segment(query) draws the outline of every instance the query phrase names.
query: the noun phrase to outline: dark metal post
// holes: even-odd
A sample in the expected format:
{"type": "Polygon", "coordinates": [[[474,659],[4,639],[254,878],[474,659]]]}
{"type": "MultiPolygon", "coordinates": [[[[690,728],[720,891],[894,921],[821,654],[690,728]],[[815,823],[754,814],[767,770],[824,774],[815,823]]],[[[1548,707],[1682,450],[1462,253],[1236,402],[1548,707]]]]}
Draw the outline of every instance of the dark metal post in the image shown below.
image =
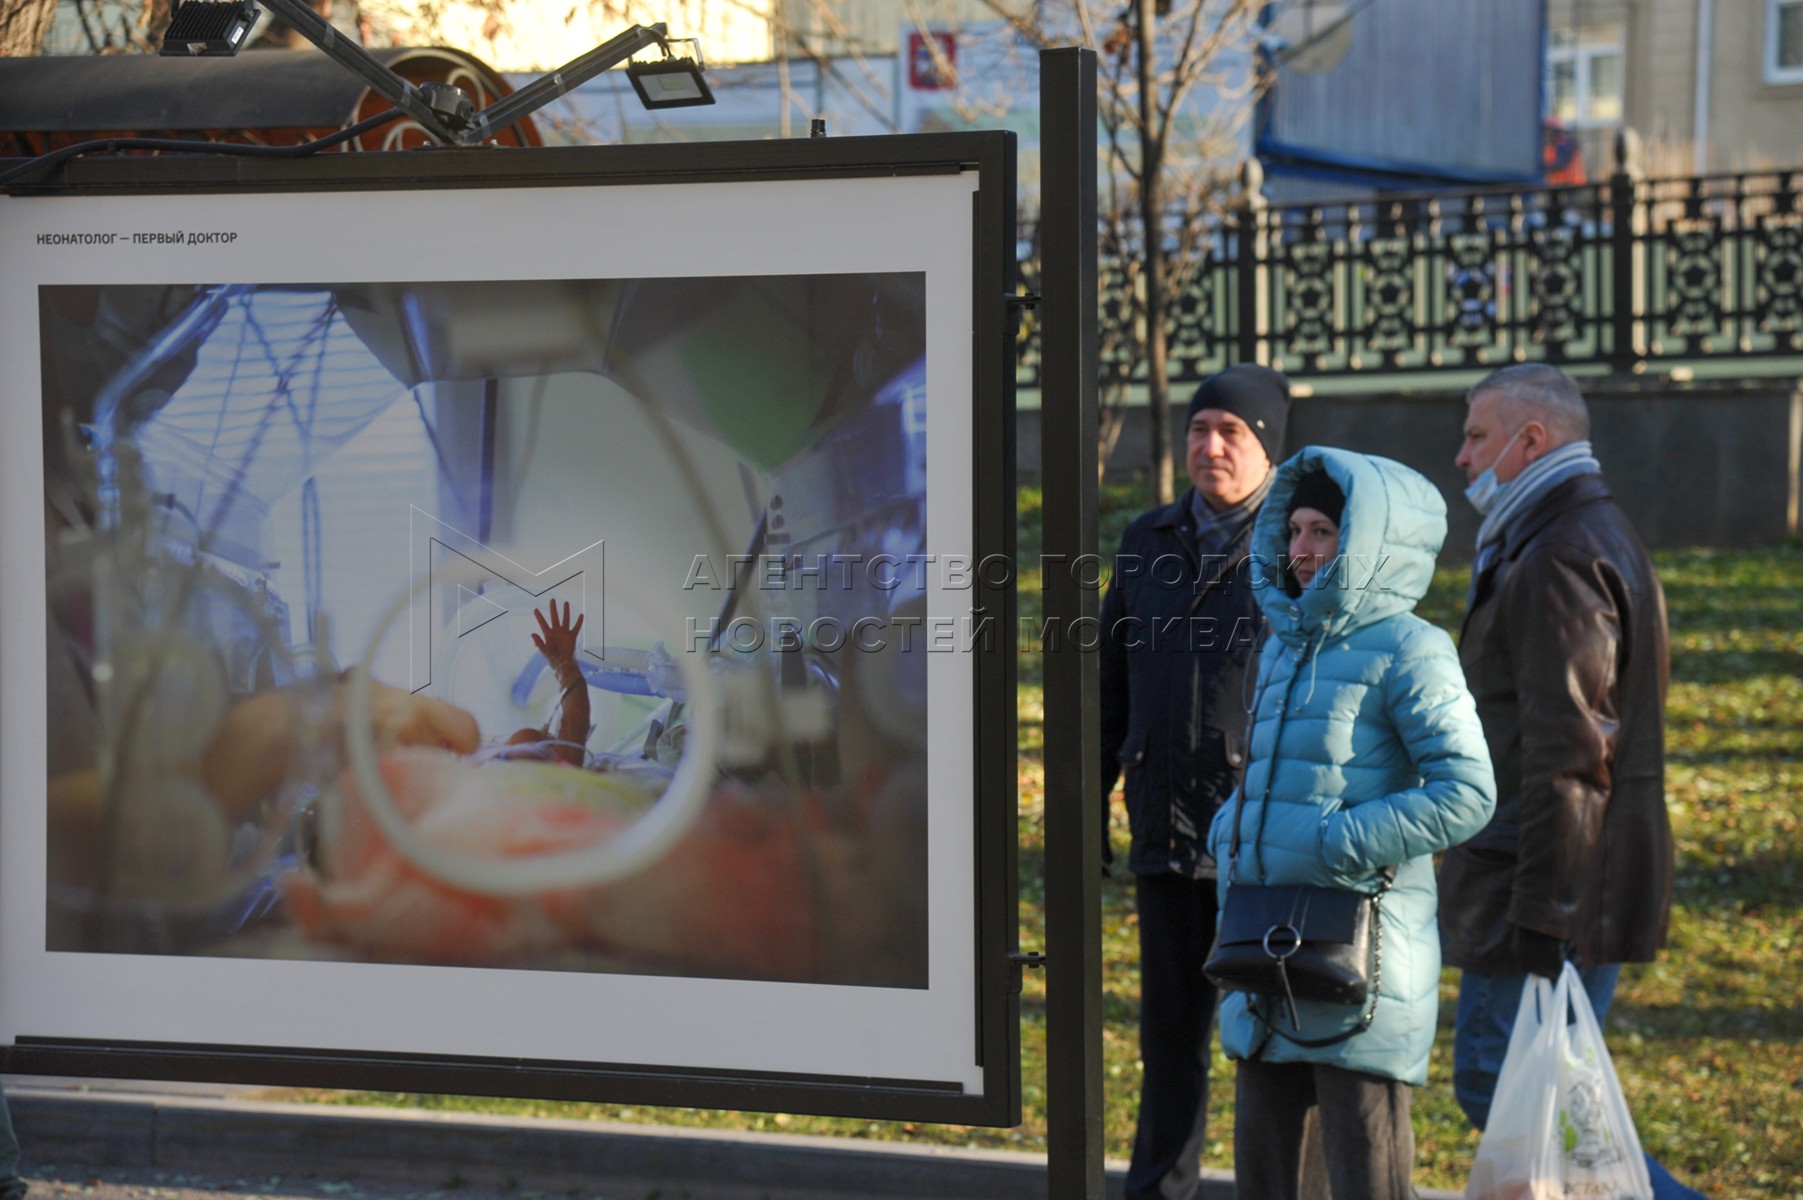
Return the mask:
{"type": "Polygon", "coordinates": [[[1238,362],[1262,362],[1261,343],[1267,331],[1268,286],[1267,273],[1266,202],[1262,193],[1263,171],[1257,159],[1248,159],[1241,169],[1242,203],[1235,211],[1236,235],[1234,248],[1237,271],[1237,331],[1238,362]]]}
{"type": "Polygon", "coordinates": [[[1611,248],[1611,342],[1609,358],[1613,370],[1620,373],[1632,373],[1641,357],[1635,334],[1641,307],[1636,274],[1637,226],[1638,138],[1631,129],[1624,128],[1617,136],[1617,170],[1610,176],[1611,248]]]}
{"type": "Polygon", "coordinates": [[[1097,666],[1094,650],[1097,606],[1092,558],[1097,550],[1097,400],[1099,357],[1097,282],[1097,154],[1096,55],[1092,49],[1049,50],[1041,54],[1042,274],[1042,447],[1045,648],[1044,683],[1048,1181],[1050,1200],[1099,1200],[1103,1193],[1102,997],[1100,936],[1101,814],[1097,666]]]}
{"type": "Polygon", "coordinates": [[[1258,272],[1264,265],[1260,259],[1264,240],[1258,236],[1258,228],[1264,215],[1257,203],[1259,197],[1257,191],[1248,191],[1243,204],[1233,210],[1233,256],[1237,302],[1233,308],[1233,315],[1239,319],[1239,327],[1235,332],[1235,345],[1240,354],[1234,362],[1258,362],[1258,272]]]}

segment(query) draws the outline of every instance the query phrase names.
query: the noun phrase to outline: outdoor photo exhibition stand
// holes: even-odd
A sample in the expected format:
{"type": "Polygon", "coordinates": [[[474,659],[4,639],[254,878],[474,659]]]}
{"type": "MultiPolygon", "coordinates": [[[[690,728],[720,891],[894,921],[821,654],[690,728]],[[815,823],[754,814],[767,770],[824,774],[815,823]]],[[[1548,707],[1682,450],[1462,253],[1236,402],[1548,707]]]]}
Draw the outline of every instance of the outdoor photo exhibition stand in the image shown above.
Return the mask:
{"type": "Polygon", "coordinates": [[[1050,1195],[1102,1195],[1096,663],[1078,633],[1096,620],[1093,571],[1045,568],[1045,619],[1064,630],[1045,663],[1046,953],[1019,954],[1015,577],[1016,541],[1014,346],[1023,308],[1043,322],[1045,564],[1091,562],[1096,551],[1095,54],[1063,49],[1042,56],[1043,298],[1017,291],[1015,140],[1010,132],[595,148],[338,153],[285,161],[187,155],[75,160],[12,180],[0,198],[0,390],[13,436],[0,452],[0,897],[0,1067],[12,1072],[514,1096],[993,1125],[1020,1121],[1020,971],[1047,967],[1050,1195]]]}

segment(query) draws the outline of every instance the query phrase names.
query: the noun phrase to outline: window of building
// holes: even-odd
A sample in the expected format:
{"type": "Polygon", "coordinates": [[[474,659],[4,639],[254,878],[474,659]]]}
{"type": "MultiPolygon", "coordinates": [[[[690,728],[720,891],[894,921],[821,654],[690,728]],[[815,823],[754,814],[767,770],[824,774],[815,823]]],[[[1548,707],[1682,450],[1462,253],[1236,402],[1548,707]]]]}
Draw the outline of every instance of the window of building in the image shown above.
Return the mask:
{"type": "Polygon", "coordinates": [[[1767,24],[1766,81],[1773,84],[1803,83],[1803,0],[1767,0],[1768,19],[1767,24]]]}
{"type": "MultiPolygon", "coordinates": [[[[1617,126],[1622,121],[1625,78],[1625,28],[1620,22],[1556,26],[1549,28],[1546,68],[1546,116],[1569,127],[1617,126]]],[[[1795,7],[1803,8],[1803,0],[1791,0],[1795,7]]]]}

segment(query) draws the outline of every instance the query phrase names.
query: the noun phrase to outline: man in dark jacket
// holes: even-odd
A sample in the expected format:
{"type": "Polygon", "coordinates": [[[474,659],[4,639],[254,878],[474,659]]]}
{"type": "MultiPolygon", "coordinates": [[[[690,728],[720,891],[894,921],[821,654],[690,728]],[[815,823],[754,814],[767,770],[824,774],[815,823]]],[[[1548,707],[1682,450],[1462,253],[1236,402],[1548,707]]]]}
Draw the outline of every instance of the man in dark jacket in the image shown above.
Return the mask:
{"type": "Polygon", "coordinates": [[[1247,559],[1252,525],[1282,449],[1289,402],[1288,380],[1269,368],[1245,363],[1214,375],[1200,387],[1189,404],[1186,464],[1193,485],[1177,501],[1139,516],[1123,536],[1101,617],[1101,744],[1104,802],[1124,771],[1140,944],[1142,1094],[1125,1195],[1131,1200],[1187,1200],[1198,1190],[1205,1133],[1209,1042],[1217,996],[1201,972],[1216,926],[1215,866],[1204,845],[1212,817],[1240,780],[1246,757],[1247,666],[1260,639],[1247,559]]]}
{"type": "MultiPolygon", "coordinates": [[[[1588,410],[1576,385],[1556,367],[1527,363],[1495,371],[1471,389],[1458,464],[1471,482],[1466,494],[1483,517],[1459,652],[1494,761],[1498,800],[1493,820],[1479,836],[1447,853],[1440,872],[1440,920],[1445,963],[1463,969],[1455,1031],[1454,1093],[1476,1127],[1484,1128],[1523,988],[1530,973],[1556,978],[1567,958],[1575,960],[1600,1022],[1608,1010],[1622,963],[1651,961],[1666,939],[1675,855],[1664,796],[1663,709],[1669,671],[1664,594],[1645,548],[1611,495],[1590,448],[1588,410]]],[[[1695,1195],[1649,1160],[1657,1197],[1695,1195]]]]}

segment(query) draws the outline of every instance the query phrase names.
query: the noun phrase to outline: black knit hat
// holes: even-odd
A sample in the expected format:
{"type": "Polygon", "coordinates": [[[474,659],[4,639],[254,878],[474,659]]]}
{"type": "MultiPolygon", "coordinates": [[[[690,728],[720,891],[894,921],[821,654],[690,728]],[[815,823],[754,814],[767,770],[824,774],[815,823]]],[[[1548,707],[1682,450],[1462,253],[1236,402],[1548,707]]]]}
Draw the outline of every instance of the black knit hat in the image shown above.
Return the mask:
{"type": "Polygon", "coordinates": [[[1327,516],[1336,526],[1341,524],[1345,499],[1343,490],[1328,475],[1324,470],[1317,469],[1302,476],[1298,481],[1288,502],[1286,516],[1301,508],[1311,508],[1327,516]]]}
{"type": "Polygon", "coordinates": [[[1289,382],[1283,374],[1263,365],[1244,363],[1227,368],[1201,383],[1189,404],[1185,422],[1193,419],[1199,410],[1211,408],[1228,412],[1243,419],[1261,443],[1269,459],[1274,463],[1282,460],[1290,398],[1289,382]]]}

